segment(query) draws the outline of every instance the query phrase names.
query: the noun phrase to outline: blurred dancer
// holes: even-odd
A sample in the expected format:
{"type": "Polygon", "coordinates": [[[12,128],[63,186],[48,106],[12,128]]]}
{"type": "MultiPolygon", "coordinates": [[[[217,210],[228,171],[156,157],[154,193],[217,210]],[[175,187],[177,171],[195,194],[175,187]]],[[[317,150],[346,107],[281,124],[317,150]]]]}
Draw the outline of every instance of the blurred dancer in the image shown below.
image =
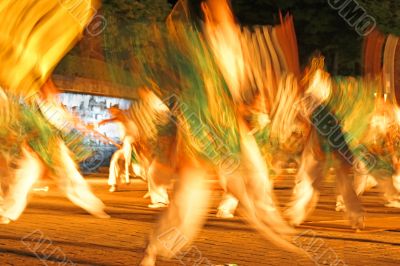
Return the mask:
{"type": "MultiPolygon", "coordinates": [[[[110,164],[109,175],[108,183],[111,187],[109,191],[112,192],[116,192],[123,176],[125,179],[125,175],[121,174],[121,168],[124,169],[125,165],[125,152],[121,147],[119,150],[115,151],[111,158],[110,164]],[[124,167],[121,167],[121,162],[122,162],[124,167]]],[[[147,181],[148,171],[148,160],[142,155],[144,154],[139,154],[135,146],[133,144],[132,147],[131,164],[128,169],[132,169],[132,173],[136,176],[141,178],[145,181],[147,181]]]]}
{"type": "MultiPolygon", "coordinates": [[[[400,190],[396,187],[400,173],[399,154],[399,148],[400,138],[398,133],[400,126],[396,118],[396,107],[392,104],[386,102],[386,97],[383,99],[376,99],[374,111],[369,121],[367,132],[361,142],[365,145],[376,160],[375,164],[369,167],[363,161],[359,161],[355,170],[355,179],[354,186],[358,195],[362,195],[363,192],[377,185],[382,190],[385,201],[385,206],[390,207],[400,208],[400,190]]],[[[345,210],[342,197],[338,196],[336,211],[345,210]]]]}
{"type": "MultiPolygon", "coordinates": [[[[359,197],[365,192],[372,188],[377,187],[381,190],[385,201],[384,205],[387,207],[400,208],[400,191],[398,187],[396,187],[396,181],[398,177],[398,170],[393,171],[386,169],[379,169],[369,170],[363,163],[359,163],[360,167],[355,171],[354,183],[354,187],[356,192],[359,197]]],[[[338,194],[336,204],[336,211],[347,211],[342,196],[338,194]]]]}
{"type": "MultiPolygon", "coordinates": [[[[169,196],[167,190],[171,185],[176,172],[175,164],[176,128],[176,122],[172,111],[170,110],[169,105],[173,105],[173,102],[164,102],[153,92],[149,89],[144,87],[138,90],[138,101],[134,102],[128,111],[128,115],[135,123],[138,127],[140,134],[139,157],[140,161],[144,162],[146,171],[146,178],[148,185],[148,191],[144,197],[149,197],[151,202],[148,206],[150,208],[161,208],[166,207],[169,203],[169,196]]],[[[157,87],[156,91],[160,91],[157,87]]]]}
{"type": "Polygon", "coordinates": [[[75,160],[86,158],[88,154],[82,149],[77,149],[76,141],[79,141],[80,137],[79,133],[73,131],[73,127],[76,122],[71,120],[69,115],[62,106],[56,99],[57,94],[54,86],[49,80],[43,87],[36,101],[38,109],[34,106],[30,106],[19,102],[10,98],[10,105],[18,105],[18,107],[13,106],[13,111],[18,113],[13,115],[19,115],[12,128],[19,127],[23,133],[19,138],[21,145],[20,151],[15,160],[17,168],[12,171],[12,175],[2,207],[3,211],[0,215],[6,220],[16,221],[22,213],[26,206],[29,193],[35,183],[45,174],[52,179],[71,201],[97,217],[105,218],[109,216],[104,211],[104,205],[92,192],[77,168],[75,160]],[[74,149],[75,153],[72,153],[68,146],[74,149]]]}
{"type": "Polygon", "coordinates": [[[300,252],[285,237],[294,232],[282,218],[276,205],[272,190],[272,185],[268,177],[268,169],[253,135],[241,116],[239,111],[242,93],[233,81],[232,87],[228,86],[218,67],[209,47],[204,41],[198,30],[191,22],[186,23],[186,14],[179,14],[177,21],[168,20],[168,35],[162,35],[154,55],[159,59],[155,66],[150,62],[144,61],[147,77],[169,93],[174,92],[176,97],[177,127],[176,163],[177,180],[174,186],[174,196],[150,238],[142,265],[154,265],[158,254],[170,258],[178,255],[184,247],[191,243],[204,222],[210,199],[210,190],[206,181],[209,174],[217,175],[224,190],[238,199],[246,220],[267,239],[278,246],[291,251],[300,252]]]}
{"type": "Polygon", "coordinates": [[[103,120],[98,124],[99,126],[108,123],[115,123],[118,125],[120,133],[120,139],[123,143],[121,149],[116,152],[118,152],[112,159],[110,166],[110,171],[108,184],[110,185],[110,192],[113,192],[117,190],[117,173],[115,173],[117,163],[120,155],[123,155],[125,167],[124,166],[125,178],[125,183],[128,184],[130,183],[130,168],[132,160],[132,146],[138,139],[138,131],[137,127],[133,121],[129,119],[123,110],[119,109],[119,105],[114,105],[108,109],[112,118],[103,120]]]}
{"type": "MultiPolygon", "coordinates": [[[[264,99],[259,95],[255,97],[252,103],[248,105],[243,103],[239,109],[239,115],[243,117],[243,120],[251,131],[248,133],[254,136],[261,151],[262,151],[269,139],[270,123],[271,121],[269,115],[263,109],[264,99]]],[[[238,199],[234,197],[231,193],[224,192],[220,203],[218,207],[216,216],[220,218],[233,218],[236,210],[239,204],[238,199]]]]}
{"type": "Polygon", "coordinates": [[[33,184],[46,170],[49,176],[53,178],[69,199],[89,212],[100,217],[106,217],[103,203],[93,195],[85,181],[77,169],[74,159],[84,155],[86,149],[79,149],[80,145],[75,145],[77,140],[64,109],[56,102],[52,88],[43,86],[60,60],[74,45],[82,35],[83,31],[93,18],[97,1],[93,0],[75,5],[73,9],[67,9],[57,1],[51,0],[26,0],[22,1],[2,1],[0,11],[0,15],[7,23],[0,24],[0,60],[2,64],[0,71],[0,85],[5,90],[6,102],[0,106],[3,110],[1,117],[1,142],[13,142],[1,147],[2,151],[9,155],[7,166],[10,170],[10,177],[8,182],[0,215],[4,221],[16,220],[21,214],[26,206],[28,194],[33,184]],[[75,151],[73,155],[67,144],[75,151]],[[69,140],[63,140],[69,136],[69,140]]]}
{"type": "MultiPolygon", "coordinates": [[[[117,191],[117,188],[121,180],[121,170],[120,165],[121,159],[124,163],[124,168],[125,166],[125,154],[123,149],[117,149],[119,150],[115,151],[111,158],[109,170],[109,176],[108,183],[110,186],[109,192],[113,192],[117,191]]],[[[125,179],[126,181],[126,176],[125,179]]]]}
{"type": "Polygon", "coordinates": [[[351,223],[354,228],[363,228],[363,209],[355,191],[353,187],[353,182],[350,176],[356,158],[351,149],[339,119],[329,105],[326,103],[332,92],[332,86],[330,78],[328,74],[322,71],[323,62],[323,58],[315,58],[308,73],[311,74],[310,81],[307,86],[306,98],[303,102],[305,110],[304,115],[309,117],[313,127],[309,135],[307,143],[302,153],[301,164],[296,177],[296,185],[294,189],[294,195],[295,199],[287,213],[290,217],[293,224],[297,225],[302,223],[307,216],[314,208],[318,200],[318,195],[322,180],[325,174],[325,170],[328,162],[332,159],[336,173],[336,182],[338,189],[343,197],[346,208],[348,212],[351,223]]]}

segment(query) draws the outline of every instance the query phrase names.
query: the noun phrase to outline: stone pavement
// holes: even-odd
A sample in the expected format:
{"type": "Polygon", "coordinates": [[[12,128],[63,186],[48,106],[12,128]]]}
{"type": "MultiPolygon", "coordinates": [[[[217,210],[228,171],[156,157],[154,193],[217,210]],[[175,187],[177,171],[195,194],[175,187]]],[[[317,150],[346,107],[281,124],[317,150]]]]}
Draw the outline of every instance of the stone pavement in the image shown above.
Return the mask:
{"type": "MultiPolygon", "coordinates": [[[[107,212],[113,217],[109,219],[99,219],[92,217],[60,195],[56,188],[51,187],[49,192],[35,192],[25,213],[16,223],[0,226],[0,265],[137,265],[143,253],[147,237],[161,211],[147,208],[148,200],[142,198],[146,191],[146,184],[138,181],[118,193],[108,193],[105,179],[90,179],[96,193],[107,205],[107,212]]],[[[384,207],[378,190],[374,189],[364,195],[362,199],[367,211],[366,222],[366,230],[357,233],[349,229],[343,214],[334,211],[335,187],[328,179],[324,186],[318,207],[306,223],[298,228],[299,235],[293,237],[292,242],[308,251],[310,258],[304,258],[279,249],[263,239],[259,234],[251,229],[239,218],[224,220],[215,217],[215,209],[221,197],[221,191],[215,188],[213,192],[212,204],[208,216],[208,221],[194,243],[178,257],[170,261],[160,260],[157,265],[193,265],[201,257],[203,262],[207,262],[213,265],[330,265],[400,265],[400,210],[384,207]]],[[[293,176],[276,178],[276,192],[282,205],[288,202],[293,182],[293,176]]]]}

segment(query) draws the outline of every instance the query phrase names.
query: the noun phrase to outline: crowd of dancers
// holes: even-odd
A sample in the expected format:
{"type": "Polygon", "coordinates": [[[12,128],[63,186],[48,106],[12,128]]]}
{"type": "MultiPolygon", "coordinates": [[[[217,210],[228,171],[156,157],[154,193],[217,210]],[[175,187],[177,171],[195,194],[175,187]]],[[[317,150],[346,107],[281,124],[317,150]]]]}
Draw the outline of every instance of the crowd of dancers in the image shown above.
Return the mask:
{"type": "MultiPolygon", "coordinates": [[[[185,247],[174,242],[181,235],[190,243],[204,224],[210,200],[209,175],[216,176],[223,191],[217,214],[221,218],[233,217],[237,209],[248,223],[267,239],[281,248],[297,253],[303,253],[288,240],[295,233],[294,226],[303,223],[317,203],[322,180],[329,169],[334,169],[337,188],[336,211],[345,211],[353,228],[362,229],[364,225],[364,212],[360,199],[361,194],[371,186],[380,185],[388,207],[400,208],[400,110],[396,102],[394,86],[394,53],[397,43],[396,36],[386,36],[376,31],[366,37],[364,48],[364,71],[362,77],[332,77],[324,68],[323,55],[316,55],[303,70],[300,66],[292,16],[281,17],[281,23],[276,26],[243,27],[236,22],[227,0],[206,0],[201,4],[202,18],[194,15],[185,1],[179,1],[163,25],[148,27],[154,34],[150,48],[135,47],[137,70],[143,80],[142,88],[136,88],[138,97],[128,110],[120,110],[117,105],[109,108],[111,118],[100,122],[97,126],[107,123],[117,123],[120,127],[122,143],[111,158],[109,180],[110,192],[117,192],[121,183],[130,183],[131,172],[148,182],[149,208],[167,207],[149,239],[142,265],[155,265],[157,256],[172,257],[185,247]],[[275,159],[277,155],[284,160],[296,160],[298,164],[292,201],[286,203],[289,207],[282,213],[273,191],[273,181],[270,177],[271,170],[278,174],[281,169],[275,159]]],[[[17,220],[25,209],[31,188],[41,178],[51,178],[71,201],[97,217],[107,218],[104,204],[93,193],[76,166],[89,155],[82,141],[85,132],[96,130],[93,125],[84,125],[79,119],[65,110],[58,100],[58,91],[49,78],[53,69],[62,57],[79,38],[85,26],[89,23],[93,7],[79,4],[77,10],[88,15],[80,21],[71,18],[71,12],[54,0],[19,0],[18,5],[6,0],[0,4],[0,14],[10,21],[18,21],[22,24],[7,23],[0,26],[0,60],[5,63],[0,71],[0,182],[0,217],[3,224],[17,220]],[[45,36],[52,36],[52,42],[42,44],[45,36]],[[63,28],[55,27],[62,20],[63,28]]]]}

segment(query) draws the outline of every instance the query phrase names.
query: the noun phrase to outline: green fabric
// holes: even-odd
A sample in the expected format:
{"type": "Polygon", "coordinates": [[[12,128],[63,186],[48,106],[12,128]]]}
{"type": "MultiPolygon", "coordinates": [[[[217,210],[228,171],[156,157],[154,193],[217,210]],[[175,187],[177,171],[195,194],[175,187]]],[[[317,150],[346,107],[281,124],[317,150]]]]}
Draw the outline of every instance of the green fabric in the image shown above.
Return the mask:
{"type": "Polygon", "coordinates": [[[38,110],[23,104],[21,112],[21,122],[23,133],[26,136],[29,146],[37,153],[47,166],[52,167],[53,165],[52,156],[51,152],[56,140],[56,132],[52,126],[48,123],[38,110]]]}
{"type": "Polygon", "coordinates": [[[24,103],[22,99],[18,99],[8,96],[8,116],[13,116],[8,119],[3,118],[0,133],[0,152],[9,155],[13,158],[18,158],[21,154],[21,148],[25,142],[35,151],[40,158],[50,169],[55,170],[55,165],[54,156],[58,156],[59,152],[59,139],[63,139],[68,148],[72,151],[73,160],[80,161],[85,159],[90,155],[90,151],[83,145],[83,136],[76,131],[66,132],[62,132],[49,123],[47,119],[42,114],[37,105],[33,104],[29,105],[24,103]]]}
{"type": "Polygon", "coordinates": [[[147,75],[147,79],[155,82],[161,89],[164,94],[164,98],[173,97],[175,101],[174,113],[179,124],[178,129],[184,140],[184,146],[191,152],[207,160],[214,161],[219,161],[228,155],[237,155],[240,151],[238,127],[233,103],[227,87],[209,49],[202,39],[199,31],[193,26],[180,23],[175,23],[175,33],[158,30],[153,36],[160,36],[157,40],[157,48],[151,56],[140,51],[142,68],[147,75]],[[158,58],[157,63],[149,62],[146,58],[158,58]]]}
{"type": "Polygon", "coordinates": [[[338,146],[334,146],[330,140],[334,140],[339,143],[340,150],[351,153],[354,158],[362,161],[367,164],[367,168],[371,169],[384,169],[393,171],[391,159],[387,152],[380,154],[374,153],[371,148],[371,143],[365,140],[365,137],[368,132],[372,116],[374,112],[376,104],[374,93],[377,84],[371,83],[367,83],[364,81],[352,78],[336,78],[333,82],[333,86],[331,95],[323,105],[318,106],[312,115],[311,119],[319,134],[319,140],[323,152],[328,153],[339,150],[338,146]],[[323,132],[326,131],[327,121],[333,122],[329,127],[337,127],[334,134],[323,135],[323,132]],[[336,120],[326,118],[330,116],[336,120]]]}

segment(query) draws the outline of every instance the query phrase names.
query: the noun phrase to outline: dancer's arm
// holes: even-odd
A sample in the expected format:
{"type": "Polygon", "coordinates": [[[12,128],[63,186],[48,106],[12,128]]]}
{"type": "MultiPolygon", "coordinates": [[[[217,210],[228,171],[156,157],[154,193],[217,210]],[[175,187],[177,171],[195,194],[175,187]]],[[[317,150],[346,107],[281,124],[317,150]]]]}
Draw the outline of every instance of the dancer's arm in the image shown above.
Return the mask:
{"type": "Polygon", "coordinates": [[[98,124],[99,126],[104,124],[111,123],[119,121],[120,120],[116,117],[112,117],[114,118],[106,119],[105,119],[99,122],[98,124]]]}

